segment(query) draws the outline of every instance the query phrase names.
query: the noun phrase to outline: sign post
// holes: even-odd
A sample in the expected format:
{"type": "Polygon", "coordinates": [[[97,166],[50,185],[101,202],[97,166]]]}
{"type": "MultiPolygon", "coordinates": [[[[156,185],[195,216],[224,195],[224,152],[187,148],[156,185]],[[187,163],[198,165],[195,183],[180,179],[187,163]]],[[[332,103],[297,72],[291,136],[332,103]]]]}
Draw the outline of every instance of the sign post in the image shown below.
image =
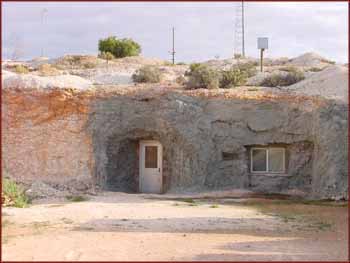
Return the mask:
{"type": "Polygon", "coordinates": [[[260,71],[263,72],[263,51],[264,53],[265,49],[268,49],[268,38],[266,37],[259,37],[257,41],[258,47],[259,50],[260,48],[260,71]]]}

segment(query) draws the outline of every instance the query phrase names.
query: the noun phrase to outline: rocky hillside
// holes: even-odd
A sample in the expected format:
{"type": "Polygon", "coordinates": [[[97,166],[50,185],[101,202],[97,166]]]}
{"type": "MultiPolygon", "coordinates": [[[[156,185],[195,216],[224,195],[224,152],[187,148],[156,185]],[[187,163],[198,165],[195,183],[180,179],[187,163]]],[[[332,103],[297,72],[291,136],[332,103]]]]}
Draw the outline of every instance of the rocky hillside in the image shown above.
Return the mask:
{"type": "MultiPolygon", "coordinates": [[[[319,64],[315,64],[314,55],[311,63],[297,64],[311,56],[304,56],[293,59],[270,60],[263,75],[285,72],[290,63],[305,73],[305,79],[288,87],[265,87],[257,85],[259,76],[253,76],[256,85],[224,89],[209,90],[205,89],[188,90],[174,80],[188,71],[188,65],[169,65],[162,61],[137,57],[115,60],[108,63],[93,56],[71,56],[50,60],[37,60],[24,63],[5,62],[2,66],[3,95],[2,112],[4,173],[18,181],[32,184],[39,181],[50,185],[51,192],[60,191],[88,191],[96,187],[106,187],[112,175],[121,174],[114,182],[124,190],[134,189],[137,184],[133,176],[124,171],[135,171],[137,141],[143,138],[158,139],[164,146],[164,162],[165,190],[176,191],[233,188],[248,188],[255,191],[284,193],[297,192],[317,198],[347,199],[347,101],[348,67],[318,59],[319,64]],[[254,145],[272,145],[283,145],[289,152],[289,167],[287,176],[258,176],[249,174],[247,155],[250,147],[254,145]],[[131,74],[143,65],[156,65],[168,76],[159,83],[151,84],[131,84],[131,74]],[[118,170],[115,160],[122,162],[123,171],[118,170]],[[124,149],[135,149],[129,152],[124,149]]],[[[221,60],[205,62],[212,67],[227,67],[240,61],[221,60]]]]}
{"type": "MultiPolygon", "coordinates": [[[[180,78],[186,79],[185,72],[189,70],[189,65],[179,63],[182,65],[173,65],[168,62],[157,59],[152,59],[140,57],[130,57],[119,59],[115,59],[107,63],[105,60],[92,56],[77,56],[68,55],[55,59],[41,58],[30,61],[24,62],[5,61],[2,65],[4,80],[7,82],[5,86],[16,86],[16,81],[30,82],[29,86],[36,87],[40,81],[44,86],[70,87],[81,88],[85,89],[91,87],[129,85],[133,84],[132,75],[137,70],[146,65],[158,67],[162,75],[161,84],[175,86],[183,84],[176,81],[180,78]],[[19,65],[25,68],[24,72],[18,68],[19,65]],[[23,73],[18,76],[9,73],[23,73]]],[[[290,70],[296,70],[301,71],[305,79],[293,85],[285,87],[274,87],[296,92],[311,95],[317,95],[341,99],[347,99],[348,73],[348,66],[337,64],[314,53],[306,53],[295,58],[290,58],[266,59],[263,73],[259,72],[258,59],[251,58],[237,59],[213,60],[207,61],[202,63],[214,68],[222,70],[231,68],[233,65],[250,63],[256,67],[256,73],[249,77],[245,85],[260,89],[264,84],[264,79],[276,76],[286,76],[290,70]]]]}

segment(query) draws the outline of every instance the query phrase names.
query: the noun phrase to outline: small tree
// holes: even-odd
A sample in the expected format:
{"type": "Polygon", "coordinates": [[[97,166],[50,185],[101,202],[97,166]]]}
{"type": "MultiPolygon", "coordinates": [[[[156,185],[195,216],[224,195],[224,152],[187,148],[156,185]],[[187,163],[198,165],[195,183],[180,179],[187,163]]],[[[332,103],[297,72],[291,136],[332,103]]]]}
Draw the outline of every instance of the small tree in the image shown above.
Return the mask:
{"type": "Polygon", "coordinates": [[[114,57],[114,55],[110,52],[106,51],[108,52],[101,52],[101,54],[99,56],[100,58],[106,60],[107,66],[108,68],[108,65],[109,61],[113,59],[114,57]]]}
{"type": "Polygon", "coordinates": [[[111,36],[104,39],[100,39],[98,44],[98,48],[101,53],[103,52],[107,52],[111,53],[114,57],[119,58],[127,57],[128,56],[136,56],[140,54],[141,52],[141,46],[130,38],[119,39],[114,36],[111,36]]]}
{"type": "Polygon", "coordinates": [[[115,36],[111,36],[104,39],[100,39],[98,44],[98,48],[101,53],[106,52],[111,52],[109,53],[114,54],[114,51],[117,40],[118,41],[115,36]]]}
{"type": "Polygon", "coordinates": [[[133,39],[127,38],[129,39],[122,39],[118,41],[116,45],[115,50],[114,56],[118,58],[121,58],[129,56],[136,56],[140,54],[141,50],[141,48],[139,44],[132,40],[133,39]]]}

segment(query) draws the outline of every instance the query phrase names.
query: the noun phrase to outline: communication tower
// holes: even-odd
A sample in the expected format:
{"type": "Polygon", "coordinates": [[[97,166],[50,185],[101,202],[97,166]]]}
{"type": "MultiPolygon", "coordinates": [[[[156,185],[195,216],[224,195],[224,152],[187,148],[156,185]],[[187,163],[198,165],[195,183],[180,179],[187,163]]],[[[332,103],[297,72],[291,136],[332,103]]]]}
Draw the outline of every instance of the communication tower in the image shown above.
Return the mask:
{"type": "Polygon", "coordinates": [[[240,1],[242,2],[237,3],[235,17],[235,22],[234,43],[234,57],[236,58],[245,57],[245,39],[244,32],[245,34],[244,21],[244,1],[240,1]]]}

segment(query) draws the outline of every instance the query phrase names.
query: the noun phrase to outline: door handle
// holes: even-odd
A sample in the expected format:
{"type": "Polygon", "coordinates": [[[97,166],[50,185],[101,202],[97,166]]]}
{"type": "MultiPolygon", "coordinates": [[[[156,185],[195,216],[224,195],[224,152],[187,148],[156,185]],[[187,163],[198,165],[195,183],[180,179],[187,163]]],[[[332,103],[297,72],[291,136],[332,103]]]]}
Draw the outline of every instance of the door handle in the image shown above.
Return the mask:
{"type": "Polygon", "coordinates": [[[158,168],[158,169],[160,173],[160,168],[158,168]]]}

